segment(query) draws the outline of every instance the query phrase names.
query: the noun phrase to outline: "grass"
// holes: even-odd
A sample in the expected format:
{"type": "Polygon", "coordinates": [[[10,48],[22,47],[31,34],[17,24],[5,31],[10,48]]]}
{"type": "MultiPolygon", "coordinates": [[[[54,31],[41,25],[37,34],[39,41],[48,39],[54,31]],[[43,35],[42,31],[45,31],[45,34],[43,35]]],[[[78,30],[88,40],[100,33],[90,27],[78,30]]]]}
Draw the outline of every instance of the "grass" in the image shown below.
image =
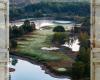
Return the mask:
{"type": "Polygon", "coordinates": [[[18,40],[18,45],[16,51],[17,49],[17,54],[21,55],[22,56],[28,57],[34,60],[41,61],[45,63],[51,67],[56,70],[60,68],[64,68],[68,66],[68,64],[66,62],[68,61],[69,62],[74,60],[62,52],[60,51],[49,51],[43,50],[40,48],[45,47],[52,47],[52,45],[50,43],[50,39],[52,34],[53,34],[52,30],[35,30],[37,31],[30,33],[32,34],[28,34],[22,37],[22,39],[18,40]]]}
{"type": "Polygon", "coordinates": [[[44,42],[46,39],[47,35],[52,35],[51,31],[50,30],[46,30],[44,31],[36,31],[32,34],[28,37],[28,34],[27,36],[26,34],[27,37],[24,38],[27,40],[22,40],[18,41],[18,45],[19,44],[17,48],[17,52],[23,55],[32,57],[32,58],[46,61],[54,60],[58,60],[62,58],[56,55],[51,53],[52,52],[46,51],[41,50],[41,48],[45,46],[46,47],[50,46],[48,44],[44,42]]]}

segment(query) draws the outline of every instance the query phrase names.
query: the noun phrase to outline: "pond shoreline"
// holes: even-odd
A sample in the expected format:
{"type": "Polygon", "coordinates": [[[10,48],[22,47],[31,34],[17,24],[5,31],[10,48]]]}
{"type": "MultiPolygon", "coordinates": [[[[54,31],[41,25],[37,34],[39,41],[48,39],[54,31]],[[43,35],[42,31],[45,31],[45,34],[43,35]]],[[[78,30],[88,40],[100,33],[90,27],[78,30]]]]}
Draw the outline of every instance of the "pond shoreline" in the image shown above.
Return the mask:
{"type": "Polygon", "coordinates": [[[48,74],[53,77],[58,78],[66,78],[71,79],[71,77],[70,76],[66,76],[61,74],[59,74],[59,72],[53,70],[55,69],[53,69],[46,65],[48,64],[41,62],[40,62],[36,60],[34,60],[27,56],[19,55],[20,54],[10,52],[10,56],[15,56],[20,59],[23,60],[27,61],[33,64],[39,65],[42,69],[43,70],[44,70],[46,74],[48,74]]]}

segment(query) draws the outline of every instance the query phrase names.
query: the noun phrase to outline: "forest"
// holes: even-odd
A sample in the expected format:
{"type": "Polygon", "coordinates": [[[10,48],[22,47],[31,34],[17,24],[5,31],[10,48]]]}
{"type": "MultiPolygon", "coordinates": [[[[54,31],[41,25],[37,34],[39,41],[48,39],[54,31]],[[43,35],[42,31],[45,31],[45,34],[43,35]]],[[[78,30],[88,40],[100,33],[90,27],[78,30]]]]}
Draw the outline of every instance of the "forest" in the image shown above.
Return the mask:
{"type": "Polygon", "coordinates": [[[69,17],[72,18],[70,17],[77,16],[89,16],[90,12],[90,3],[84,3],[86,2],[82,3],[81,2],[77,3],[74,2],[73,4],[72,2],[70,3],[66,2],[68,3],[60,2],[62,3],[54,2],[48,2],[50,3],[44,2],[39,2],[41,3],[32,4],[26,5],[28,6],[20,7],[16,7],[10,6],[10,20],[13,20],[27,18],[33,18],[48,17],[53,17],[55,19],[67,19],[67,21],[69,17]]]}

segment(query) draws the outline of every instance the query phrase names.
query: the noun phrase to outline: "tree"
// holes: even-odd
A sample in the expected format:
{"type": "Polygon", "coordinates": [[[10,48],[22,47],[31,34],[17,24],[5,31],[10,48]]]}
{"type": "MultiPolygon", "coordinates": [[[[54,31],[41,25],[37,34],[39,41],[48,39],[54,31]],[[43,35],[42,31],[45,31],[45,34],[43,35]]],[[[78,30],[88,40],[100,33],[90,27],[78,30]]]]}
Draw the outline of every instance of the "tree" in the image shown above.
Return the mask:
{"type": "Polygon", "coordinates": [[[80,46],[83,47],[87,48],[90,47],[90,43],[89,36],[86,32],[81,32],[79,36],[80,46]]]}
{"type": "Polygon", "coordinates": [[[55,32],[65,32],[65,30],[63,26],[57,26],[52,30],[55,32]]]}
{"type": "Polygon", "coordinates": [[[31,25],[29,20],[25,20],[23,25],[21,26],[23,29],[25,33],[32,32],[33,30],[33,29],[32,25],[31,25]]]}
{"type": "Polygon", "coordinates": [[[16,48],[17,46],[17,41],[13,39],[11,40],[10,41],[10,48],[16,48]]]}
{"type": "Polygon", "coordinates": [[[67,40],[67,34],[61,32],[58,32],[54,33],[54,34],[52,38],[52,42],[55,44],[60,44],[58,45],[64,44],[67,40]]]}
{"type": "Polygon", "coordinates": [[[14,25],[14,27],[13,25],[10,31],[12,32],[10,32],[13,38],[16,38],[20,36],[19,30],[18,26],[14,25]]]}
{"type": "Polygon", "coordinates": [[[34,22],[31,23],[32,29],[32,30],[36,30],[36,26],[34,22]]]}
{"type": "Polygon", "coordinates": [[[86,17],[83,22],[81,29],[82,32],[86,32],[89,36],[90,34],[90,17],[86,17]]]}
{"type": "Polygon", "coordinates": [[[43,14],[41,10],[37,11],[34,12],[34,17],[39,17],[37,18],[42,17],[43,17],[43,14]]]}
{"type": "Polygon", "coordinates": [[[83,62],[75,62],[74,64],[73,62],[72,71],[71,69],[71,74],[72,80],[79,80],[83,78],[84,78],[84,76],[85,66],[83,62]]]}
{"type": "Polygon", "coordinates": [[[19,27],[19,32],[20,36],[24,35],[25,33],[24,29],[22,28],[24,27],[19,27]]]}
{"type": "Polygon", "coordinates": [[[87,49],[83,47],[80,47],[79,53],[78,58],[77,56],[78,61],[83,61],[81,62],[87,63],[88,61],[87,62],[88,58],[88,56],[89,52],[87,55],[87,49]]]}
{"type": "Polygon", "coordinates": [[[80,31],[80,27],[76,27],[75,25],[74,29],[74,33],[79,33],[80,31]]]}
{"type": "Polygon", "coordinates": [[[84,76],[86,77],[90,77],[90,48],[87,48],[81,47],[79,52],[79,56],[78,54],[76,61],[80,61],[84,63],[85,68],[84,69],[84,76]]]}
{"type": "Polygon", "coordinates": [[[79,36],[80,44],[80,48],[79,53],[76,59],[76,61],[80,61],[84,63],[85,67],[84,68],[84,75],[83,73],[84,77],[90,77],[90,42],[89,38],[88,33],[84,32],[81,32],[79,36]]]}

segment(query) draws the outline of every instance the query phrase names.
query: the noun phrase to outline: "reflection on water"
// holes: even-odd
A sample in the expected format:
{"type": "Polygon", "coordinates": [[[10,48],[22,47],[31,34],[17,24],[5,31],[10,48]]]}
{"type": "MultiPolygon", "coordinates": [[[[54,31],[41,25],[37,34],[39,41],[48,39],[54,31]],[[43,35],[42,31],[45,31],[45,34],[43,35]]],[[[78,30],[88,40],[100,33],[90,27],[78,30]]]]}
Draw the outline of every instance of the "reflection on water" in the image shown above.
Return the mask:
{"type": "Polygon", "coordinates": [[[18,59],[14,57],[13,56],[11,63],[14,67],[18,62],[18,59]]]}
{"type": "Polygon", "coordinates": [[[18,59],[18,61],[16,65],[14,67],[11,63],[10,66],[11,67],[15,69],[15,71],[13,72],[11,72],[11,80],[69,80],[71,79],[63,78],[55,78],[51,76],[48,74],[47,75],[43,69],[42,71],[42,68],[38,65],[36,65],[24,60],[18,59]]]}

